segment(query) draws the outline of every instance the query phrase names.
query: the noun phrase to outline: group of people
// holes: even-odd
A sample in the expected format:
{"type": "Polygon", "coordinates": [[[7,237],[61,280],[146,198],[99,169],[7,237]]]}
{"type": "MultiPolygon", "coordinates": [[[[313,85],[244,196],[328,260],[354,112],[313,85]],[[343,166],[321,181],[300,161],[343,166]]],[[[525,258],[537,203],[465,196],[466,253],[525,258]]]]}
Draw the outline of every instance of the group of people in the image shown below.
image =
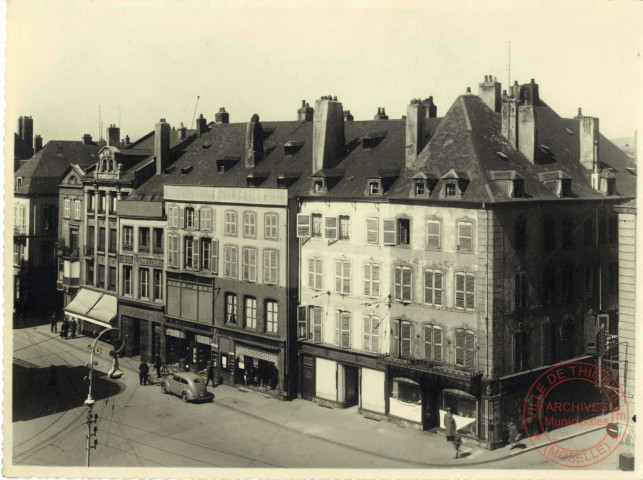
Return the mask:
{"type": "MultiPolygon", "coordinates": [[[[139,377],[140,385],[147,385],[149,380],[149,365],[145,362],[143,360],[139,366],[139,377]]],[[[154,365],[155,371],[156,369],[157,378],[161,378],[161,368],[163,364],[162,360],[159,354],[155,355],[154,365]]]]}
{"type": "MultiPolygon", "coordinates": [[[[71,334],[71,338],[75,338],[78,327],[78,324],[74,318],[70,320],[65,316],[62,322],[60,330],[60,334],[61,338],[67,338],[71,334]]],[[[55,313],[52,313],[50,320],[51,332],[54,333],[58,333],[57,323],[58,323],[57,317],[55,313]]]]}

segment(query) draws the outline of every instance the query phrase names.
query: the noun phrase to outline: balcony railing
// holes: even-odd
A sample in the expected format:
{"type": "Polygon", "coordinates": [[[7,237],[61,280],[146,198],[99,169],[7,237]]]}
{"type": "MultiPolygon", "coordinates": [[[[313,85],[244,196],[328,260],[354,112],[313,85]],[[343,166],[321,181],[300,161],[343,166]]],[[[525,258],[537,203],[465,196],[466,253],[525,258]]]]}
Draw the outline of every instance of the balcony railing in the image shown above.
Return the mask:
{"type": "Polygon", "coordinates": [[[14,226],[14,235],[26,235],[26,227],[24,226],[14,226]]]}
{"type": "Polygon", "coordinates": [[[92,245],[85,245],[84,250],[84,255],[88,257],[94,256],[94,246],[92,245]]]}
{"type": "Polygon", "coordinates": [[[56,254],[58,257],[79,258],[80,254],[79,248],[76,246],[72,247],[66,245],[65,239],[59,239],[56,245],[56,254]]]}

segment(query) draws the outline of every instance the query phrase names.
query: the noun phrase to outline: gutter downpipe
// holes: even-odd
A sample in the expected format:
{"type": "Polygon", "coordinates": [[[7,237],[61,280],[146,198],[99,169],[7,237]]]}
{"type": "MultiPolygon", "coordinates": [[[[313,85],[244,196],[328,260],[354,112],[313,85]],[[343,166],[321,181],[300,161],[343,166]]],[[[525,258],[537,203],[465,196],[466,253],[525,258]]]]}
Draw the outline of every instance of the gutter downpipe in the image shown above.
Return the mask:
{"type": "Polygon", "coordinates": [[[489,377],[489,326],[488,303],[489,274],[489,247],[490,249],[489,240],[489,212],[485,202],[483,202],[483,209],[485,209],[486,215],[486,234],[487,238],[486,253],[486,278],[485,311],[486,339],[486,376],[489,377]]]}

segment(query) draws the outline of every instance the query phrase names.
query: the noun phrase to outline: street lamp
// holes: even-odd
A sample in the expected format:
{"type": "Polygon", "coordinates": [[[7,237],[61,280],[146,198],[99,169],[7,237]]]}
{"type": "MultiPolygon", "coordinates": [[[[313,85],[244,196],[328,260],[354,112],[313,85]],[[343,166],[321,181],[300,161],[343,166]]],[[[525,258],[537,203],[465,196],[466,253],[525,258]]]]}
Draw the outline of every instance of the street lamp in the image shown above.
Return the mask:
{"type": "MultiPolygon", "coordinates": [[[[87,407],[87,430],[86,437],[87,441],[86,450],[86,467],[90,467],[90,450],[97,447],[97,439],[94,439],[92,446],[92,437],[96,436],[97,427],[95,425],[92,432],[92,425],[97,422],[97,414],[92,415],[92,409],[95,402],[92,396],[93,374],[93,368],[99,363],[94,358],[94,354],[101,355],[103,349],[99,346],[97,347],[98,342],[107,332],[118,332],[122,337],[122,330],[115,328],[108,328],[100,333],[92,343],[87,348],[91,351],[90,356],[90,362],[86,365],[89,369],[89,374],[85,378],[89,380],[89,387],[88,396],[84,403],[87,407]]],[[[118,361],[118,355],[124,346],[124,341],[121,341],[121,346],[117,350],[115,344],[111,354],[113,358],[112,368],[108,371],[109,378],[118,379],[124,374],[119,368],[118,361]]]]}

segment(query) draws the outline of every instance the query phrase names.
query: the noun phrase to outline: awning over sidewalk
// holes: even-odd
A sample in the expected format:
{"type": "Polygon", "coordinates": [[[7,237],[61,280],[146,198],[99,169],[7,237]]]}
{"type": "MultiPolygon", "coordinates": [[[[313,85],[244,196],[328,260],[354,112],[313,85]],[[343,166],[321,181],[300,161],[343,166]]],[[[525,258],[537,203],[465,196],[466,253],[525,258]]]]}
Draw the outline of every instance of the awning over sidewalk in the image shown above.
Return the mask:
{"type": "Polygon", "coordinates": [[[111,295],[82,288],[74,299],[65,309],[65,313],[70,316],[81,320],[85,320],[107,328],[112,327],[111,321],[117,316],[117,298],[111,295]]]}

